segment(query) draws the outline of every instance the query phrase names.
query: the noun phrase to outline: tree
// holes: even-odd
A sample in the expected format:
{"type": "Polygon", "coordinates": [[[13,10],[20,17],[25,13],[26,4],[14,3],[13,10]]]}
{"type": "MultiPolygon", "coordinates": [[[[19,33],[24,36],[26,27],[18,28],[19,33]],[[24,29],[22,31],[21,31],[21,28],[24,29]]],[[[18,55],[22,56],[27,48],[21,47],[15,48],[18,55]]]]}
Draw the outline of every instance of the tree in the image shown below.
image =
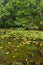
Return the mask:
{"type": "Polygon", "coordinates": [[[1,15],[1,21],[3,22],[3,26],[1,24],[0,28],[2,26],[3,27],[11,27],[18,28],[31,29],[43,29],[43,23],[42,25],[43,21],[43,6],[42,8],[43,4],[43,1],[41,0],[24,0],[26,1],[20,0],[1,0],[4,2],[2,3],[1,1],[0,15],[1,13],[0,17],[1,15]],[[3,3],[4,3],[4,4],[3,5],[3,3]]]}

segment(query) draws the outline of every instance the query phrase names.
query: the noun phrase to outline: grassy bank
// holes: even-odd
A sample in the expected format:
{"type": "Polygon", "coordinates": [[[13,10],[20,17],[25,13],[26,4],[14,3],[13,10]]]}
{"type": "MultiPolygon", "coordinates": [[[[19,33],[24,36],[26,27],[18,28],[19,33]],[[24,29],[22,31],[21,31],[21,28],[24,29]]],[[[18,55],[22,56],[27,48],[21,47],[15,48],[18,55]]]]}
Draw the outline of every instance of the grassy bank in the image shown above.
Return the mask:
{"type": "Polygon", "coordinates": [[[37,31],[31,30],[33,31],[29,30],[29,31],[24,30],[20,30],[8,29],[0,29],[0,37],[2,37],[2,38],[11,36],[17,38],[19,37],[26,38],[30,40],[31,39],[36,40],[40,39],[43,40],[43,31],[37,31]]]}

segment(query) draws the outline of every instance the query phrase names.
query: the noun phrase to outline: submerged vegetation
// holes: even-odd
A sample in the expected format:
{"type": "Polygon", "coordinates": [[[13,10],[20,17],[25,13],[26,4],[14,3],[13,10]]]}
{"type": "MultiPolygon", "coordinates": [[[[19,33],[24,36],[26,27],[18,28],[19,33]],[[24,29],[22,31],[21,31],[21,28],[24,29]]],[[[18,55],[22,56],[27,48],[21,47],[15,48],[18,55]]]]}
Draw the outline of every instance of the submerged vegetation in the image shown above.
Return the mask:
{"type": "Polygon", "coordinates": [[[43,31],[36,31],[32,30],[34,31],[28,30],[30,31],[20,30],[9,29],[5,29],[1,30],[0,28],[0,65],[2,64],[3,65],[43,65],[43,31]]]}

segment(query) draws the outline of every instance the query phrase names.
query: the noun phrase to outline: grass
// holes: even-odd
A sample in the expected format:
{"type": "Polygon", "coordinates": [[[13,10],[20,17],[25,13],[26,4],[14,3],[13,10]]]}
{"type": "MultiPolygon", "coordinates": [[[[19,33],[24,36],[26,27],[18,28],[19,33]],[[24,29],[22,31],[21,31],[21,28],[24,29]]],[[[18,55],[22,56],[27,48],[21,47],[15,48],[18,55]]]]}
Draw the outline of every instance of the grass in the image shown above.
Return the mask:
{"type": "Polygon", "coordinates": [[[34,31],[29,30],[29,31],[24,30],[20,30],[8,29],[0,29],[0,65],[36,65],[34,64],[39,65],[41,64],[39,63],[43,64],[43,31],[36,31],[32,30],[34,31]]]}

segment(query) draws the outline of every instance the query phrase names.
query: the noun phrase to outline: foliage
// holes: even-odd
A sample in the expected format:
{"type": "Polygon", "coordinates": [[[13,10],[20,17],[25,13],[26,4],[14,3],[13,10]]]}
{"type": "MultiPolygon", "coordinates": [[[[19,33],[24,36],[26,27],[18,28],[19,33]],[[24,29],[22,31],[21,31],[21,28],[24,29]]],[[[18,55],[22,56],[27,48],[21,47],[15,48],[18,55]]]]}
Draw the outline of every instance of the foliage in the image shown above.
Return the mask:
{"type": "Polygon", "coordinates": [[[28,30],[29,29],[41,29],[39,30],[43,29],[43,0],[24,0],[26,1],[22,0],[1,0],[3,1],[0,0],[1,1],[0,4],[0,20],[1,24],[0,22],[0,27],[6,27],[4,28],[8,27],[6,28],[10,27],[19,28],[23,28],[28,30]]]}

